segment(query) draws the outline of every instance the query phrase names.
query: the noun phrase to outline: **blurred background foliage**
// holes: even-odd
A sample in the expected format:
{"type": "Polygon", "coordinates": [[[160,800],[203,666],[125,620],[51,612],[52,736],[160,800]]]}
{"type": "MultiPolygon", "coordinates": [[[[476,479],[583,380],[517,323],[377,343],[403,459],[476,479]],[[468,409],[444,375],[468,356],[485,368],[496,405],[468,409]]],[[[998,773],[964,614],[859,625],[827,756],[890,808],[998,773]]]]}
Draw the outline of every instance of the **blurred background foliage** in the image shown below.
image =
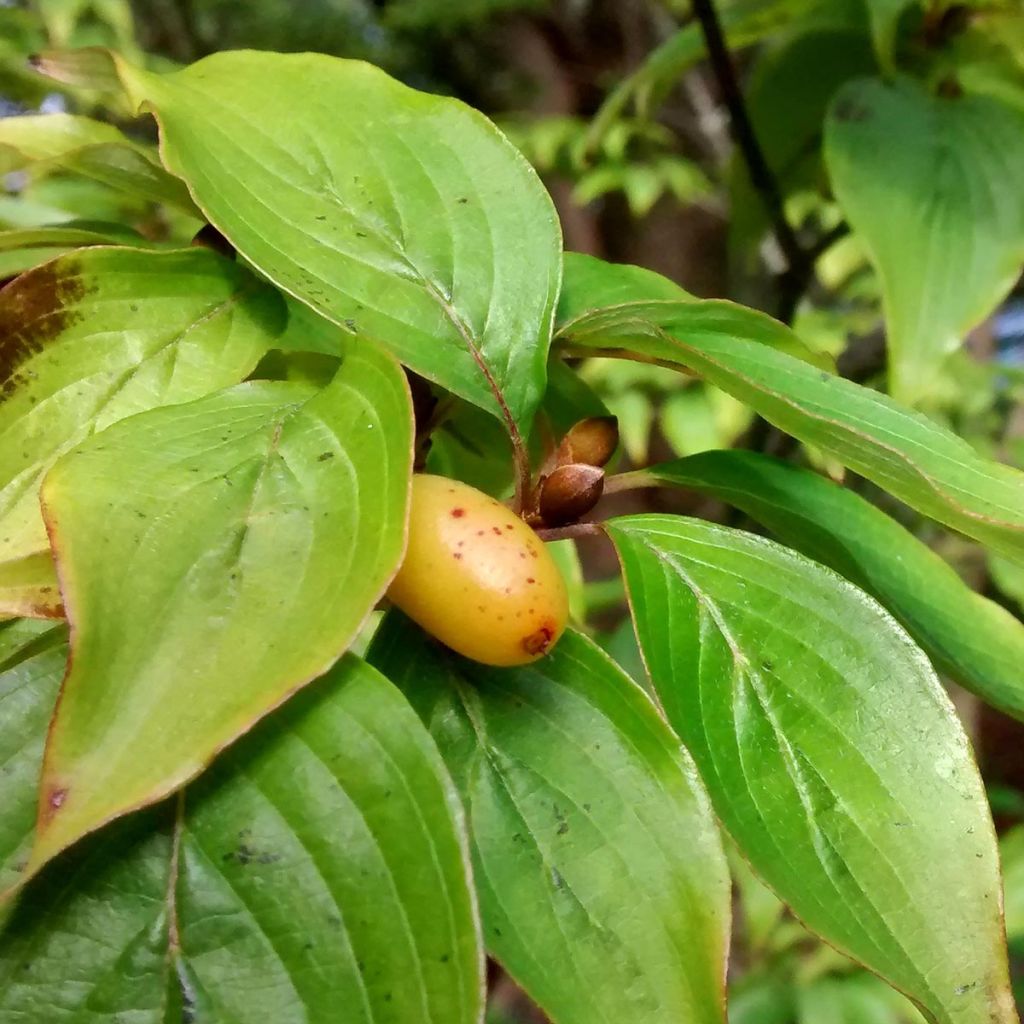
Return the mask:
{"type": "MultiPolygon", "coordinates": [[[[685,0],[0,0],[0,280],[72,248],[102,242],[148,246],[188,244],[204,223],[183,187],[160,168],[153,124],[133,117],[101,55],[66,53],[84,47],[112,47],[131,59],[164,70],[224,48],[313,50],[372,61],[415,87],[458,96],[494,117],[544,177],[561,214],[566,248],[658,270],[695,295],[733,298],[789,320],[808,344],[836,358],[841,373],[868,385],[886,387],[885,287],[864,236],[847,225],[826,160],[826,124],[837,93],[861,75],[910,75],[928,97],[970,94],[1024,112],[1024,11],[1018,0],[717,0],[716,9],[771,185],[768,191],[732,142],[730,113],[707,53],[704,30],[685,0]]],[[[903,998],[811,936],[735,856],[736,931],[730,969],[732,1024],[897,1024],[921,1019],[903,998]]],[[[591,359],[578,365],[579,379],[556,373],[534,444],[541,449],[578,414],[610,409],[620,420],[623,469],[716,447],[749,446],[841,475],[839,469],[765,425],[736,401],[702,383],[656,367],[591,359]]],[[[1024,290],[1008,281],[961,346],[935,362],[917,404],[991,456],[1024,467],[1024,290]]],[[[1024,993],[1024,730],[954,689],[954,696],[976,744],[1003,839],[1008,929],[1020,1000],[1024,993]]],[[[574,614],[640,681],[644,673],[624,613],[624,595],[606,551],[565,542],[557,552],[572,586],[574,614]]],[[[429,465],[499,493],[509,482],[507,442],[495,420],[455,404],[437,434],[429,465]]],[[[846,480],[930,541],[979,591],[1024,614],[1024,574],[1005,561],[914,517],[859,480],[846,480]]],[[[612,499],[613,511],[664,510],[690,512],[752,528],[743,518],[695,497],[635,492],[612,499]]],[[[508,977],[492,964],[490,1024],[544,1020],[508,977]]],[[[1000,217],[1019,192],[1024,169],[995,150],[993,168],[978,167],[1000,217]]],[[[1009,240],[1018,269],[1024,254],[1024,232],[1009,240]]]]}

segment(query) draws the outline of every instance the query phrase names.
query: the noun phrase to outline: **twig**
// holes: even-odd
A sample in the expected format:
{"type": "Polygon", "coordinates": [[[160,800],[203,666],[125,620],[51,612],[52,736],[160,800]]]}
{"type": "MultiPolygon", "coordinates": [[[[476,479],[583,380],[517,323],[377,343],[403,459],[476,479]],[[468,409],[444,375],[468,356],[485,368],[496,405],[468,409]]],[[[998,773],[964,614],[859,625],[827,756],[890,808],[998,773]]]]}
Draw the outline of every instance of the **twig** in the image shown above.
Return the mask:
{"type": "Polygon", "coordinates": [[[574,539],[582,537],[604,535],[604,530],[600,524],[587,522],[571,524],[567,526],[554,528],[543,528],[536,530],[538,537],[545,541],[552,541],[566,539],[574,539]]]}
{"type": "Polygon", "coordinates": [[[785,269],[778,277],[778,318],[787,324],[792,322],[797,306],[813,275],[817,259],[840,237],[849,229],[845,224],[838,225],[805,249],[786,216],[782,192],[760,144],[750,118],[727,44],[712,0],[693,0],[692,9],[702,29],[711,67],[728,111],[731,134],[743,157],[752,184],[759,195],[770,217],[773,232],[786,263],[785,269]]]}
{"type": "Polygon", "coordinates": [[[773,230],[790,270],[803,262],[803,251],[795,232],[785,216],[782,195],[752,126],[728,48],[712,0],[693,0],[692,9],[702,29],[712,70],[720,88],[723,100],[729,112],[731,133],[744,158],[753,186],[758,192],[772,220],[773,230]]]}

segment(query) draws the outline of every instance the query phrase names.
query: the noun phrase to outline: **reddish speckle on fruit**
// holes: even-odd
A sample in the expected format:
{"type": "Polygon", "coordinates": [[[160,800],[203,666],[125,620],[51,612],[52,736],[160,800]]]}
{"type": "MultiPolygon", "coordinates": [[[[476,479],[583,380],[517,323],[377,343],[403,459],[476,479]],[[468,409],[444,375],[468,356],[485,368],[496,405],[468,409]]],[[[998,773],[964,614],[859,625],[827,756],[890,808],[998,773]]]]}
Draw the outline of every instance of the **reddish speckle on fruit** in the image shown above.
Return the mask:
{"type": "Polygon", "coordinates": [[[554,642],[555,636],[554,627],[550,624],[546,624],[533,633],[523,638],[522,647],[532,657],[538,657],[544,654],[554,642]]]}
{"type": "Polygon", "coordinates": [[[435,637],[464,656],[496,667],[527,664],[546,653],[561,635],[569,615],[565,585],[555,563],[530,527],[507,507],[465,484],[432,475],[413,476],[407,555],[388,592],[390,600],[435,637]],[[534,561],[524,564],[528,552],[534,561]]]}

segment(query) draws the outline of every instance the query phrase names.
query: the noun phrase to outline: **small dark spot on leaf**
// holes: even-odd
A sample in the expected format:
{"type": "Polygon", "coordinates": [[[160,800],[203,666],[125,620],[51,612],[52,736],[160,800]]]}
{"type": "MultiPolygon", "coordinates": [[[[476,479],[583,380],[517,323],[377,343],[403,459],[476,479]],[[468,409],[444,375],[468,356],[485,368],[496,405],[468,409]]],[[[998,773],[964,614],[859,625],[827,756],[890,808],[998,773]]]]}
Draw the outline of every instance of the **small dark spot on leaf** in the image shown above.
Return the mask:
{"type": "Polygon", "coordinates": [[[465,509],[460,507],[456,507],[451,509],[451,513],[450,513],[453,518],[462,518],[465,514],[465,509]]]}
{"type": "Polygon", "coordinates": [[[323,462],[328,460],[334,457],[334,453],[331,451],[324,451],[317,457],[317,461],[323,462]]]}

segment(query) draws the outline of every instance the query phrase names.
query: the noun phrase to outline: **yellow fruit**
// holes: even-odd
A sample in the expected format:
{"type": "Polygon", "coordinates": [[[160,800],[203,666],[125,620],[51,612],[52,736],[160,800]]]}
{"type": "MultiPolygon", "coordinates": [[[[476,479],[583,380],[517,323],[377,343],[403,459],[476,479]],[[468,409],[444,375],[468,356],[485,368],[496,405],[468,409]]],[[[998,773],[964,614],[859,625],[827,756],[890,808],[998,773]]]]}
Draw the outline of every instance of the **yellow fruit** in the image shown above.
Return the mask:
{"type": "Polygon", "coordinates": [[[476,661],[499,667],[530,663],[546,653],[563,633],[568,615],[567,593],[559,570],[537,534],[504,505],[468,485],[442,477],[418,474],[413,477],[408,546],[405,559],[388,592],[389,598],[413,620],[452,649],[476,661]]]}

